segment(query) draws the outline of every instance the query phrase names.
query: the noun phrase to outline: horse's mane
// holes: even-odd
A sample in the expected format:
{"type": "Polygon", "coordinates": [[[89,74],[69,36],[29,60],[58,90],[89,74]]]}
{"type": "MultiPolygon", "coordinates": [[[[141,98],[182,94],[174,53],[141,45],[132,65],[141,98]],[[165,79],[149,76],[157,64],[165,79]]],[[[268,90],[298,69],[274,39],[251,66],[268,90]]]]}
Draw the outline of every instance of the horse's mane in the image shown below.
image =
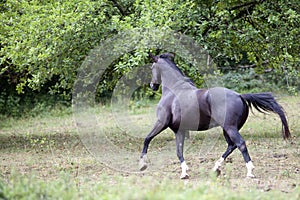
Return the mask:
{"type": "Polygon", "coordinates": [[[171,67],[175,70],[179,72],[185,79],[186,80],[190,83],[195,86],[192,80],[183,73],[177,66],[174,62],[172,58],[169,53],[167,53],[159,55],[159,58],[161,58],[165,60],[168,64],[171,67]]]}

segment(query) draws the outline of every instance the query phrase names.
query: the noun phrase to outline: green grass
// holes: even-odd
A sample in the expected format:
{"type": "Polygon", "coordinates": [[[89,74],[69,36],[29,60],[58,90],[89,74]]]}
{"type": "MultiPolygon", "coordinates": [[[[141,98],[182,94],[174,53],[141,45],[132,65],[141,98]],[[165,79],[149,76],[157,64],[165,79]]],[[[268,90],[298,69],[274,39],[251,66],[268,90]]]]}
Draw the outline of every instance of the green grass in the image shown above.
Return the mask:
{"type": "MultiPolygon", "coordinates": [[[[168,131],[155,138],[150,145],[149,156],[157,154],[157,158],[163,159],[163,166],[156,168],[152,165],[147,173],[139,174],[113,170],[95,159],[87,150],[77,133],[74,117],[70,109],[55,111],[40,116],[15,119],[11,118],[1,118],[0,141],[0,199],[152,199],[293,199],[300,199],[300,173],[299,169],[300,157],[300,150],[299,97],[284,97],[280,101],[287,113],[293,137],[291,141],[283,141],[281,137],[281,126],[277,116],[272,114],[266,116],[256,113],[251,115],[241,132],[247,142],[249,151],[256,167],[255,172],[257,179],[245,179],[245,167],[240,152],[234,152],[223,166],[221,176],[215,177],[210,170],[213,166],[215,161],[225,150],[226,144],[222,136],[216,138],[213,148],[204,155],[199,155],[200,150],[203,146],[203,141],[210,139],[207,134],[217,135],[222,133],[217,129],[213,129],[212,132],[192,133],[191,138],[186,144],[186,160],[191,169],[189,173],[191,178],[185,181],[179,180],[180,168],[174,149],[164,152],[164,148],[175,145],[173,134],[168,131]]],[[[91,113],[96,114],[99,127],[108,132],[107,137],[115,146],[132,153],[132,159],[127,162],[136,166],[143,139],[152,123],[148,113],[153,112],[153,108],[146,106],[135,107],[123,116],[117,111],[111,111],[110,107],[91,108],[91,113]],[[130,126],[133,122],[138,128],[136,133],[128,133],[119,126],[126,126],[126,122],[130,126]],[[127,137],[126,134],[140,134],[140,137],[127,137]],[[115,124],[115,120],[121,120],[125,119],[124,123],[115,124]]],[[[106,157],[112,156],[109,152],[106,157]]]]}
{"type": "Polygon", "coordinates": [[[300,187],[296,188],[293,192],[287,194],[279,191],[273,191],[263,192],[251,187],[246,190],[233,190],[223,184],[216,179],[212,179],[210,182],[204,183],[191,183],[183,181],[166,179],[154,179],[150,176],[142,177],[131,176],[131,177],[103,175],[99,178],[99,182],[94,183],[90,182],[84,183],[80,183],[70,175],[66,173],[61,173],[58,179],[51,181],[43,181],[33,175],[29,177],[23,176],[17,173],[13,173],[10,178],[8,183],[1,183],[0,197],[4,199],[79,199],[105,199],[110,200],[112,199],[119,200],[128,199],[135,200],[147,199],[152,200],[171,199],[169,200],[178,199],[249,199],[299,199],[300,195],[300,187]]]}

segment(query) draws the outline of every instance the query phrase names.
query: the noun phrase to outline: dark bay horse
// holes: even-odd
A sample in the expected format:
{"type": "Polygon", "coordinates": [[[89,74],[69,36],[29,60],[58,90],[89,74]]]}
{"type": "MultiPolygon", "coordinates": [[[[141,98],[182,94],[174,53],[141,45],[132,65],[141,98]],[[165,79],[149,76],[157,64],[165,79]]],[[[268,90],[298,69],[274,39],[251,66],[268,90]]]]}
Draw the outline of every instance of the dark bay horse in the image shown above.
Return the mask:
{"type": "Polygon", "coordinates": [[[207,130],[213,127],[220,126],[223,130],[223,134],[228,145],[227,150],[215,164],[213,170],[218,171],[223,161],[237,148],[241,151],[246,165],[248,177],[255,177],[252,173],[253,165],[247,149],[246,144],[239,131],[244,124],[249,114],[249,110],[252,106],[261,112],[273,112],[279,115],[283,126],[282,133],[284,139],[289,138],[290,133],[287,121],[283,109],[276,101],[271,93],[243,94],[239,94],[229,89],[220,87],[205,89],[199,89],[194,85],[190,79],[185,76],[173,61],[173,54],[164,54],[157,56],[150,55],[153,61],[152,70],[152,80],[149,86],[156,91],[161,83],[162,87],[162,95],[157,107],[157,120],[153,128],[144,140],[144,144],[139,165],[141,171],[147,168],[146,156],[149,144],[154,137],[167,128],[169,128],[175,133],[176,139],[176,143],[177,155],[181,163],[182,172],[180,178],[184,179],[189,177],[187,173],[188,168],[183,156],[183,151],[185,135],[186,131],[190,130],[199,131],[207,130]]]}

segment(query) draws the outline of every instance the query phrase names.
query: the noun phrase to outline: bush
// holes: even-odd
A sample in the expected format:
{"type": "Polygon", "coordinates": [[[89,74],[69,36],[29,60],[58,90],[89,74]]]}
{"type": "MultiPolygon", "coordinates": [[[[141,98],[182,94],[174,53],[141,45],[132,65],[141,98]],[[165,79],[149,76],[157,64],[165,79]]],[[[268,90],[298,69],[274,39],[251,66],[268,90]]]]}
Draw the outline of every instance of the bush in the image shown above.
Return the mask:
{"type": "Polygon", "coordinates": [[[261,92],[265,92],[269,91],[277,93],[283,93],[293,95],[297,95],[300,88],[299,81],[299,72],[295,71],[290,72],[283,76],[275,71],[265,73],[261,74],[256,73],[254,69],[245,69],[241,70],[232,71],[228,72],[223,75],[223,82],[225,87],[229,88],[241,93],[252,92],[250,93],[261,92]]]}

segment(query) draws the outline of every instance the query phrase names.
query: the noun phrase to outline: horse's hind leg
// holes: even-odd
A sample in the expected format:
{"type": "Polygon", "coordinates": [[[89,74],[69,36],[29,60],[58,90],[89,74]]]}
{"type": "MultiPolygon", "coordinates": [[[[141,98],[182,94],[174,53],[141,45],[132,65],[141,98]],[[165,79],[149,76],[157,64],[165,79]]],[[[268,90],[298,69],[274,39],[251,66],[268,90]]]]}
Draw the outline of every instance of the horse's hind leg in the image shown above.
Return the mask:
{"type": "Polygon", "coordinates": [[[217,160],[213,169],[213,171],[216,171],[219,175],[220,171],[220,168],[222,164],[223,161],[234,151],[237,147],[234,142],[233,143],[229,136],[226,132],[227,131],[223,130],[223,134],[225,138],[228,145],[227,149],[220,159],[218,161],[217,160]]]}
{"type": "MultiPolygon", "coordinates": [[[[247,176],[250,177],[254,177],[254,175],[252,173],[253,168],[254,170],[254,166],[253,165],[247,149],[246,144],[244,140],[236,128],[228,128],[226,129],[224,128],[230,139],[236,146],[241,152],[244,158],[245,163],[246,161],[247,172],[247,176]]],[[[229,152],[228,156],[230,154],[229,152]]]]}

